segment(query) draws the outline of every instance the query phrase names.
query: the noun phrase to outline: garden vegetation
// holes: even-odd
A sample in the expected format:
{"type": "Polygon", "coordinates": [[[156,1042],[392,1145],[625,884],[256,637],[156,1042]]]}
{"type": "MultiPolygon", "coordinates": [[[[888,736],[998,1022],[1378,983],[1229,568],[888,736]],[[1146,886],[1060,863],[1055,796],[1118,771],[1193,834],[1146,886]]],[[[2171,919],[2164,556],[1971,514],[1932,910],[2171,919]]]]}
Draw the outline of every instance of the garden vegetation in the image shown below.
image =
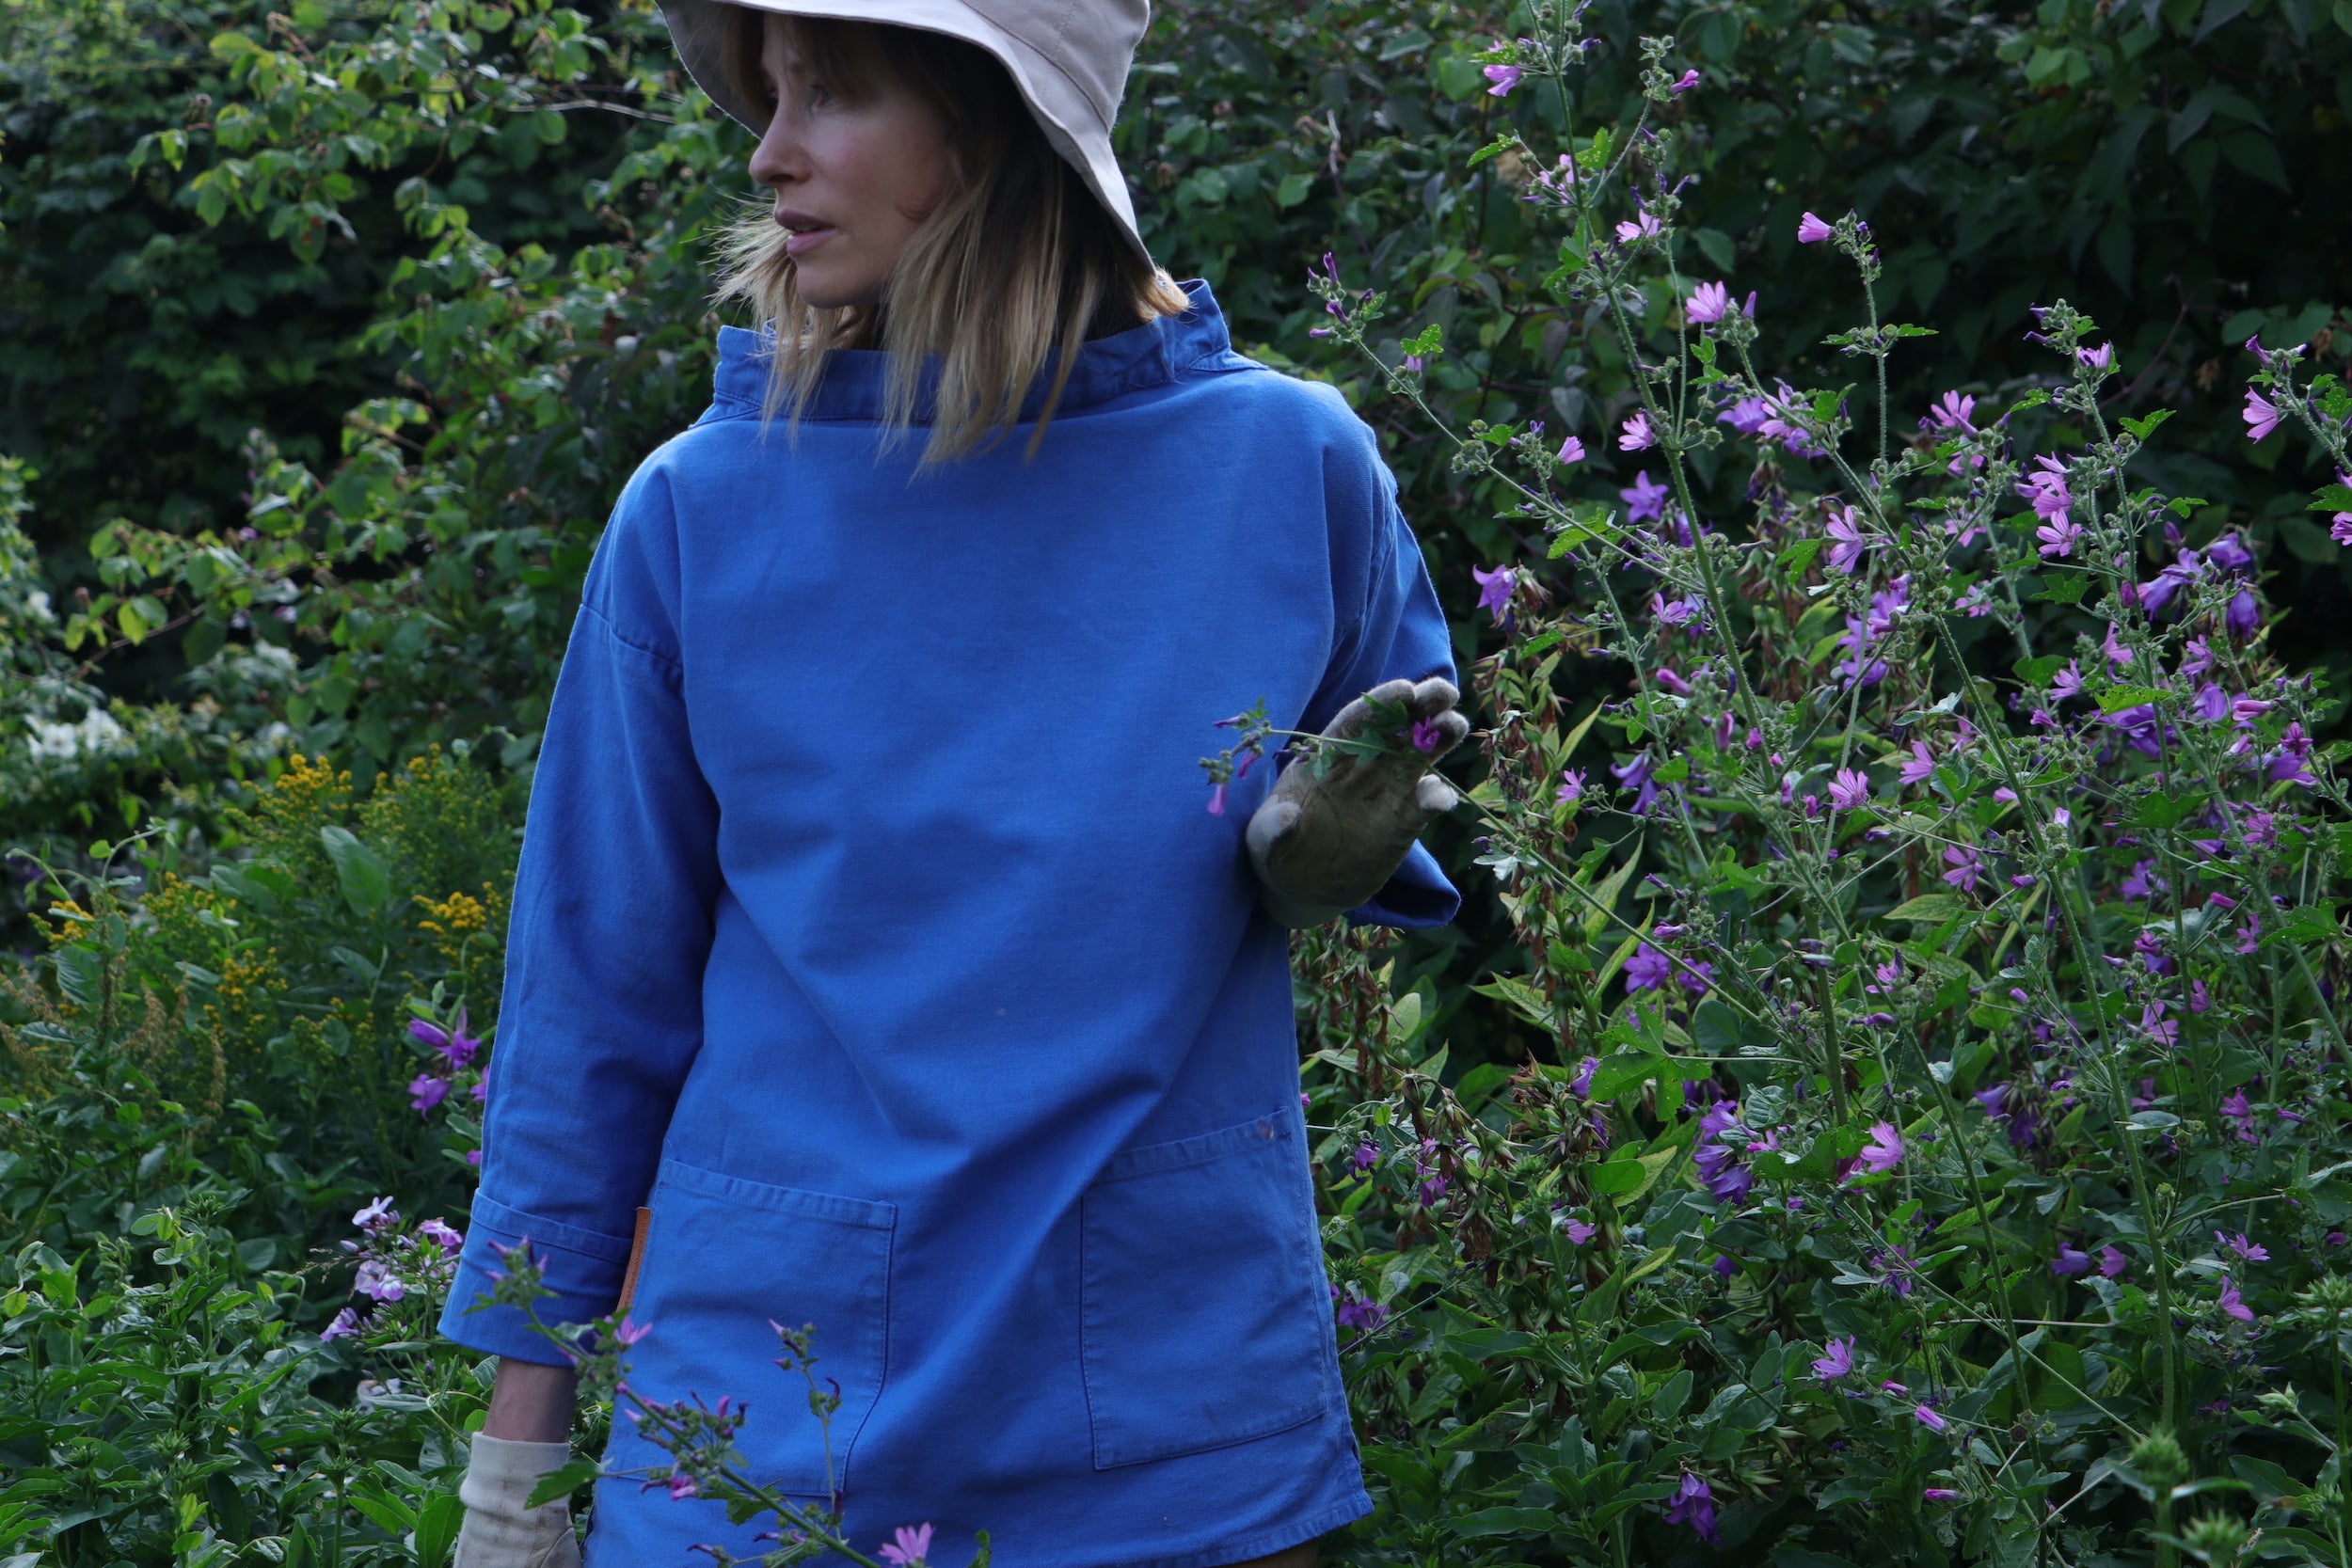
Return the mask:
{"type": "MultiPolygon", "coordinates": [[[[1471,896],[1450,931],[1299,936],[1300,1050],[1342,1359],[1377,1511],[1325,1548],[1358,1564],[2352,1563],[2352,1064],[2344,991],[2352,813],[2340,774],[2352,393],[2345,386],[2352,5],[2245,0],[1588,5],[1167,4],[1119,128],[1156,255],[1213,282],[1250,353],[1341,386],[1377,429],[1452,610],[1479,732],[1451,766],[1468,800],[1431,842],[1471,896]]],[[[0,1566],[446,1563],[489,1369],[432,1333],[460,1242],[494,1064],[506,905],[540,724],[602,517],[635,462],[700,410],[710,372],[712,245],[745,196],[743,134],[686,87],[648,7],[459,0],[11,0],[0,39],[0,840],[12,853],[0,1002],[0,1566]]],[[[798,1379],[666,1415],[673,1486],[775,1504],[728,1465],[730,1422],[823,1418],[798,1379]]],[[[1212,778],[1272,738],[1200,720],[1212,778]]],[[[586,1402],[578,1449],[597,1452],[611,1400],[586,1402]]]]}

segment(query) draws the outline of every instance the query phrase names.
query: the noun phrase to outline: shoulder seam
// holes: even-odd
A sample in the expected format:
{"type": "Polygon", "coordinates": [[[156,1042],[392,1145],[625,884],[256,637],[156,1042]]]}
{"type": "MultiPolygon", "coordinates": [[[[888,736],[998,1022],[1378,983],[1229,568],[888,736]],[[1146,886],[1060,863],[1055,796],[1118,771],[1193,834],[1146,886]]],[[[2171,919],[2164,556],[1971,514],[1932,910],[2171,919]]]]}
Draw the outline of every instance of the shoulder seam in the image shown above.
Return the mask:
{"type": "Polygon", "coordinates": [[[659,650],[640,643],[624,635],[612,618],[591,602],[583,600],[580,606],[580,613],[593,618],[614,643],[654,663],[673,681],[682,678],[682,665],[679,660],[659,650]]]}

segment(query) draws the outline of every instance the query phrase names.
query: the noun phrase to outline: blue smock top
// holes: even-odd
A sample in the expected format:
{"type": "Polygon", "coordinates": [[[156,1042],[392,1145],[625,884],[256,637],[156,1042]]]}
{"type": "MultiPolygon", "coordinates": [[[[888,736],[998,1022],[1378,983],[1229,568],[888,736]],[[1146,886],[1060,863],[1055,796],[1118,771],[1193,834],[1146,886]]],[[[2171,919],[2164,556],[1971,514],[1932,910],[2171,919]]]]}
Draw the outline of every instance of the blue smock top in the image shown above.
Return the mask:
{"type": "MultiPolygon", "coordinates": [[[[545,730],[514,899],[479,1196],[443,1331],[468,1347],[530,1361],[560,1360],[507,1308],[465,1315],[507,1247],[527,1237],[561,1299],[541,1305],[549,1321],[587,1321],[615,1303],[640,1204],[653,1212],[631,1317],[651,1331],[629,1354],[631,1386],[647,1398],[749,1401],[740,1448],[754,1473],[798,1496],[824,1496],[827,1456],[801,1379],[778,1373],[771,1322],[813,1325],[818,1375],[840,1387],[830,1445],[850,1539],[870,1553],[897,1526],[933,1523],[937,1563],[961,1565],[985,1527],[1005,1568],[1212,1568],[1295,1545],[1369,1511],[1341,1384],[1307,1155],[1285,935],[1260,911],[1242,832],[1274,769],[1255,768],[1216,816],[1198,759],[1231,742],[1213,723],[1264,698],[1275,724],[1311,732],[1382,680],[1454,673],[1447,626],[1373,436],[1331,388],[1288,378],[1236,354],[1208,287],[1190,284],[1190,311],[1085,344],[1036,459],[1025,423],[993,449],[928,473],[879,439],[883,355],[836,355],[794,436],[761,420],[762,338],[723,330],[712,407],[633,475],[596,551],[545,730]]],[[[587,1552],[590,1568],[683,1568],[696,1542],[756,1557],[763,1522],[730,1527],[719,1506],[614,1479],[600,1484],[587,1552]]],[[[1420,847],[1359,919],[1416,927],[1451,920],[1457,895],[1420,847]]],[[[664,1460],[620,1420],[608,1461],[638,1467],[664,1460]]]]}

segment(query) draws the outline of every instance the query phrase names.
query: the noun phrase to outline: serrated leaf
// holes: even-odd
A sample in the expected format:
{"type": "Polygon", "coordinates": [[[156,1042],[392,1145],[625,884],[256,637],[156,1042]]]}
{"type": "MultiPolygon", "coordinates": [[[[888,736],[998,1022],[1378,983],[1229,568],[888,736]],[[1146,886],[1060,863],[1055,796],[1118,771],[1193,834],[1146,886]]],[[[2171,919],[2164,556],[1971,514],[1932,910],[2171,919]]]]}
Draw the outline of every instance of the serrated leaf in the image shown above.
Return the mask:
{"type": "Polygon", "coordinates": [[[1961,916],[1968,911],[1969,907],[1955,895],[1931,892],[1913,898],[1882,915],[1881,919],[1922,921],[1939,925],[1961,916]]]}
{"type": "Polygon", "coordinates": [[[2108,689],[2098,696],[2097,703],[2103,713],[2111,715],[2131,708],[2156,704],[2166,699],[2169,693],[2157,689],[2141,686],[2124,686],[2108,689]]]}

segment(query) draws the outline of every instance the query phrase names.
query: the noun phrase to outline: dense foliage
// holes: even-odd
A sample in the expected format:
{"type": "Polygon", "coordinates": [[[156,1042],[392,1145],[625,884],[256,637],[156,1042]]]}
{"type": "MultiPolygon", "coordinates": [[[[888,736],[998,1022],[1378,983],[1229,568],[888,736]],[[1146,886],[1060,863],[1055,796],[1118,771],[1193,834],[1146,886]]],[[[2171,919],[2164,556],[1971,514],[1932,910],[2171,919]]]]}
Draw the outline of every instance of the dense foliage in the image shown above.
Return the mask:
{"type": "MultiPolygon", "coordinates": [[[[2336,771],[2344,443],[2352,10],[2296,0],[1852,8],[1813,0],[1557,7],[1166,5],[1118,133],[1158,255],[1214,281],[1245,345],[1344,388],[1380,432],[1446,595],[1483,731],[1468,809],[1432,837],[1473,900],[1453,932],[1302,940],[1302,1038],[1349,1386],[1380,1511],[1329,1549],[1360,1562],[1937,1561],[2352,1560],[2344,1470],[2351,1189],[2338,902],[2352,863],[2336,771]]],[[[739,191],[747,138],[683,84],[645,5],[58,0],[0,11],[0,830],[24,889],[0,974],[0,1563],[443,1561],[479,1369],[429,1333],[466,1204],[500,997],[500,942],[537,730],[604,509],[638,458],[698,410],[710,361],[706,247],[739,191]]]]}

